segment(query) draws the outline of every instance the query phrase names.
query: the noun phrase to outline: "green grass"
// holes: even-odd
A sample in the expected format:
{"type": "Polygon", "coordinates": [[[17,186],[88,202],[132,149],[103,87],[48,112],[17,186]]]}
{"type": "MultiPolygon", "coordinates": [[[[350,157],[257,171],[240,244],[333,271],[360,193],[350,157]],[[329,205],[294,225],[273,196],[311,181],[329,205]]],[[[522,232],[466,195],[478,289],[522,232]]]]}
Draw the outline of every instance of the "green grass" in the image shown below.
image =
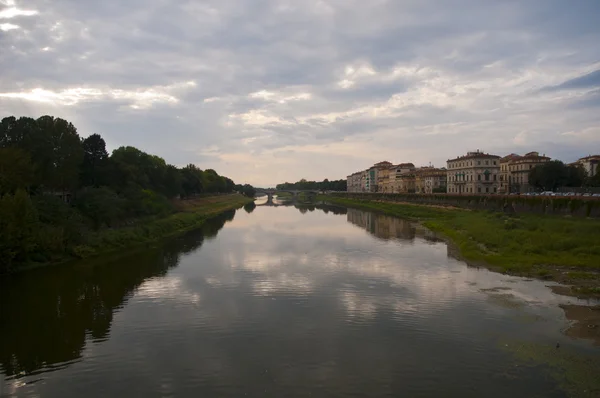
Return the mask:
{"type": "MultiPolygon", "coordinates": [[[[419,205],[372,202],[325,196],[320,199],[348,206],[365,208],[404,218],[417,220],[430,229],[443,235],[459,248],[461,256],[467,261],[484,264],[503,272],[543,277],[554,274],[553,267],[570,267],[582,272],[600,269],[600,220],[529,214],[513,215],[509,216],[499,212],[477,211],[438,208],[419,205]]],[[[597,274],[585,274],[595,279],[597,274]]]]}
{"type": "Polygon", "coordinates": [[[226,195],[187,201],[178,205],[179,212],[161,219],[153,220],[129,227],[103,230],[92,234],[88,237],[86,244],[74,247],[72,253],[75,257],[84,258],[149,243],[155,242],[161,239],[177,235],[199,227],[208,219],[228,210],[240,207],[253,200],[239,195],[226,195]]]}

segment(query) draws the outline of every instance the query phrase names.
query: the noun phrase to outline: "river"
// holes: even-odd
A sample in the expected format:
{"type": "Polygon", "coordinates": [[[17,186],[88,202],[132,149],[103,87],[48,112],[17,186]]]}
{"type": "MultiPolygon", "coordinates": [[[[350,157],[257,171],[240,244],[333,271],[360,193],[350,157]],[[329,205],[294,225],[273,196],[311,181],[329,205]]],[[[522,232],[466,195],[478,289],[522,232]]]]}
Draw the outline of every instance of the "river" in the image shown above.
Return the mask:
{"type": "Polygon", "coordinates": [[[402,397],[534,397],[600,396],[598,384],[600,349],[596,335],[575,334],[566,309],[597,303],[556,295],[541,281],[508,276],[469,266],[453,257],[447,243],[408,221],[369,212],[320,204],[288,206],[251,206],[222,214],[198,230],[154,247],[125,255],[25,272],[0,280],[0,396],[7,397],[402,397]]]}

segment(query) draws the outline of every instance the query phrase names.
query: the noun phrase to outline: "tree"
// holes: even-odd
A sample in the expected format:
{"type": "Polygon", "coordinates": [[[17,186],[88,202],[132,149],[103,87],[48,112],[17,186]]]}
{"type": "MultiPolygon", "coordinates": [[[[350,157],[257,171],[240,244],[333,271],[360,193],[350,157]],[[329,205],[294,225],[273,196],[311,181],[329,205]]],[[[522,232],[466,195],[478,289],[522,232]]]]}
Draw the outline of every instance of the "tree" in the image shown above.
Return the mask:
{"type": "Polygon", "coordinates": [[[84,154],[81,172],[81,182],[83,186],[90,186],[97,187],[105,184],[108,162],[108,155],[105,142],[99,134],[93,134],[82,141],[82,147],[84,154]]]}
{"type": "Polygon", "coordinates": [[[27,189],[33,182],[34,175],[33,164],[32,166],[30,155],[24,151],[18,148],[0,148],[0,195],[7,193],[13,193],[18,189],[27,189]]]}
{"type": "Polygon", "coordinates": [[[8,194],[4,195],[0,201],[0,272],[5,272],[11,269],[15,263],[21,264],[26,262],[29,258],[29,255],[36,249],[38,224],[38,219],[36,210],[32,203],[28,194],[23,190],[19,188],[14,195],[8,194]]]}
{"type": "Polygon", "coordinates": [[[529,183],[534,186],[540,189],[554,191],[557,187],[565,186],[569,178],[569,171],[566,165],[560,161],[549,161],[534,167],[529,173],[529,183]]]}
{"type": "Polygon", "coordinates": [[[57,118],[56,119],[51,116],[41,116],[37,121],[38,126],[51,143],[52,154],[48,156],[51,160],[44,184],[55,190],[64,191],[74,190],[78,185],[79,180],[80,166],[83,160],[84,154],[80,138],[75,127],[69,122],[63,119],[57,118]]]}
{"type": "Polygon", "coordinates": [[[124,215],[125,200],[121,198],[113,191],[106,187],[88,187],[78,193],[77,197],[74,203],[75,207],[79,210],[81,214],[89,219],[92,223],[94,229],[98,229],[103,226],[111,227],[116,225],[124,215]]]}
{"type": "Polygon", "coordinates": [[[587,181],[587,185],[591,186],[592,187],[600,187],[600,172],[596,172],[596,174],[595,175],[588,178],[587,181]]]}
{"type": "Polygon", "coordinates": [[[587,176],[584,168],[578,165],[568,165],[567,168],[567,178],[565,186],[570,187],[579,187],[583,186],[587,176]]]}

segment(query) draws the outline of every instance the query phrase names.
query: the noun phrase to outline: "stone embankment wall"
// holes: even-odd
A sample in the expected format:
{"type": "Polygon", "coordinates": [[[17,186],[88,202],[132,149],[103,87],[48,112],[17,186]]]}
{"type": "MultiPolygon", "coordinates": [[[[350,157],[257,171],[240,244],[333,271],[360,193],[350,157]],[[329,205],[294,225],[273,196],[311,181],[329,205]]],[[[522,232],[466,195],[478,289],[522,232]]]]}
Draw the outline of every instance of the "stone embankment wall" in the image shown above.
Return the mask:
{"type": "Polygon", "coordinates": [[[401,202],[428,205],[447,206],[470,209],[501,211],[508,213],[528,213],[539,214],[568,215],[576,217],[589,217],[600,218],[600,200],[596,198],[565,197],[519,196],[484,195],[460,195],[438,194],[391,194],[369,193],[338,193],[331,193],[333,196],[352,199],[393,202],[401,202]]]}

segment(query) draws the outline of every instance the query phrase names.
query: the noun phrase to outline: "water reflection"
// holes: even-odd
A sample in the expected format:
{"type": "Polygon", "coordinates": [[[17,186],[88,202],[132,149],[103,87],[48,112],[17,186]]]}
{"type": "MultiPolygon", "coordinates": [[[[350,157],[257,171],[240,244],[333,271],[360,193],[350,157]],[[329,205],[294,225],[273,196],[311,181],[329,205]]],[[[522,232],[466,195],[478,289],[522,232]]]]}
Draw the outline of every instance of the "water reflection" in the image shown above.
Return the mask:
{"type": "Polygon", "coordinates": [[[349,209],[347,215],[348,222],[349,222],[366,230],[370,233],[378,238],[385,240],[394,239],[400,239],[411,240],[415,238],[415,229],[409,221],[398,218],[356,209],[349,209]]]}
{"type": "Polygon", "coordinates": [[[226,222],[233,220],[235,209],[209,220],[199,229],[160,248],[141,251],[131,255],[112,260],[100,259],[76,266],[53,267],[32,272],[15,275],[0,282],[0,371],[8,376],[22,376],[35,373],[41,369],[55,370],[81,359],[87,340],[102,341],[108,337],[115,312],[122,308],[136,289],[148,278],[165,276],[169,268],[177,266],[181,256],[199,249],[205,240],[214,238],[226,222]]]}
{"type": "MultiPolygon", "coordinates": [[[[44,383],[28,384],[35,380],[30,374],[17,380],[29,383],[23,387],[10,387],[9,396],[216,396],[295,397],[318,396],[481,396],[490,397],[527,396],[564,397],[557,385],[538,368],[521,368],[497,343],[500,338],[525,339],[554,346],[560,340],[562,353],[590,349],[561,336],[563,299],[553,295],[543,284],[469,268],[447,255],[446,244],[427,242],[412,224],[380,215],[323,204],[295,204],[246,208],[213,239],[224,223],[233,219],[234,212],[223,216],[218,223],[164,245],[156,253],[100,267],[68,269],[63,278],[74,272],[84,274],[66,290],[76,304],[79,290],[97,290],[100,297],[110,298],[114,289],[112,282],[123,286],[105,306],[110,317],[98,344],[87,341],[91,326],[69,326],[85,336],[73,348],[59,341],[64,350],[73,349],[77,354],[63,354],[61,362],[79,358],[78,364],[44,375],[44,383]],[[138,270],[131,282],[122,282],[120,274],[127,266],[138,270]],[[87,274],[107,273],[100,283],[87,274]],[[68,384],[68,394],[60,390],[68,384]]],[[[20,370],[29,359],[61,334],[54,325],[45,338],[39,321],[15,349],[5,341],[15,340],[31,324],[17,319],[19,313],[35,314],[35,304],[24,306],[17,301],[21,295],[35,297],[44,277],[37,282],[16,283],[12,296],[0,296],[14,307],[11,317],[1,316],[2,370],[10,375],[20,370]],[[7,371],[14,356],[18,365],[7,371]],[[36,348],[27,351],[29,339],[36,348]],[[9,334],[4,329],[14,323],[9,334]]],[[[62,304],[58,294],[42,297],[51,303],[39,310],[40,318],[61,320],[54,308],[62,304]]],[[[42,352],[44,358],[30,365],[27,371],[48,370],[49,353],[42,352]]],[[[79,325],[81,316],[70,316],[68,321],[79,325]]],[[[92,302],[82,312],[102,305],[92,302]]]]}

